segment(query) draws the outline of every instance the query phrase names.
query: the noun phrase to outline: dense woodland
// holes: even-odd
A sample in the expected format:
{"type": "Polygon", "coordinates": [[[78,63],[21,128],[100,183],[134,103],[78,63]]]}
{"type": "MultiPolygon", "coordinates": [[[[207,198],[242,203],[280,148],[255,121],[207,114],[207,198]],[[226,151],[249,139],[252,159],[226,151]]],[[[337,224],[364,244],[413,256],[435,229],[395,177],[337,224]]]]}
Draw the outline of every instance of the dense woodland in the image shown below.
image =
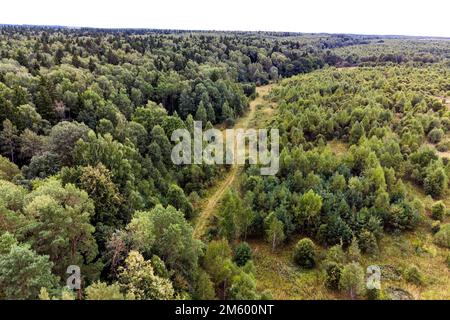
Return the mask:
{"type": "Polygon", "coordinates": [[[385,234],[413,230],[430,213],[437,222],[432,225],[436,244],[449,249],[450,231],[446,206],[450,168],[448,159],[440,154],[449,150],[450,42],[445,39],[281,33],[235,33],[150,30],[107,30],[4,26],[0,28],[0,256],[0,299],[271,299],[271,292],[259,289],[254,275],[255,269],[247,239],[265,239],[274,251],[283,249],[283,245],[303,235],[293,252],[293,260],[301,269],[321,266],[326,277],[324,287],[349,292],[351,297],[379,296],[379,293],[362,294],[360,288],[364,272],[357,259],[360,254],[377,255],[379,239],[385,234]],[[207,235],[201,240],[193,237],[193,222],[205,193],[229,170],[224,166],[198,165],[175,166],[171,160],[171,133],[178,128],[193,130],[193,120],[203,121],[208,128],[218,124],[232,127],[236,119],[245,114],[258,86],[280,81],[270,97],[279,106],[269,125],[281,131],[280,171],[276,176],[262,177],[256,167],[246,166],[238,188],[227,193],[207,235]],[[65,288],[68,265],[81,266],[83,288],[75,293],[65,288]],[[435,201],[431,213],[420,200],[406,191],[404,181],[415,183],[435,201]],[[335,155],[328,142],[337,140],[349,148],[343,155],[335,155]],[[326,259],[315,254],[318,246],[329,249],[326,259]]]}

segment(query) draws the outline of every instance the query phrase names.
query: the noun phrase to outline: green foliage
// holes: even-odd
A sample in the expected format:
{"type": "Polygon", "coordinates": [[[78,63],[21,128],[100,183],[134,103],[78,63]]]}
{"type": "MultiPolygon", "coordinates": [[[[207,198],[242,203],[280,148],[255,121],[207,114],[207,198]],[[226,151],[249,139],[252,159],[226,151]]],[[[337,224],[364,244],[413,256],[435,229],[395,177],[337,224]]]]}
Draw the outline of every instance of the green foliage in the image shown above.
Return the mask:
{"type": "Polygon", "coordinates": [[[350,298],[353,299],[363,294],[364,290],[364,271],[360,265],[355,262],[346,265],[342,270],[339,285],[340,290],[347,292],[350,298]]]}
{"type": "Polygon", "coordinates": [[[404,276],[406,280],[407,281],[414,284],[418,285],[422,285],[424,282],[423,276],[420,271],[417,267],[413,265],[406,268],[406,269],[404,272],[404,276]]]}
{"type": "Polygon", "coordinates": [[[313,268],[316,263],[316,250],[313,242],[308,238],[304,238],[299,241],[296,245],[294,249],[293,256],[294,262],[301,267],[308,268],[313,268]]]}
{"type": "Polygon", "coordinates": [[[5,180],[12,181],[14,177],[20,175],[20,171],[18,167],[13,163],[11,162],[6,158],[0,155],[0,178],[1,180],[5,180]]]}
{"type": "Polygon", "coordinates": [[[348,250],[348,260],[352,262],[359,262],[361,258],[361,253],[358,242],[356,238],[353,238],[352,242],[349,247],[348,250]]]}
{"type": "Polygon", "coordinates": [[[447,248],[450,248],[450,223],[447,223],[442,225],[439,231],[434,235],[433,240],[437,245],[447,248]]]}
{"type": "Polygon", "coordinates": [[[338,290],[342,271],[342,267],[338,264],[334,262],[329,262],[331,263],[327,263],[325,270],[325,285],[328,289],[333,290],[338,290]]]}
{"type": "Polygon", "coordinates": [[[431,214],[433,219],[442,221],[446,212],[446,208],[444,203],[441,201],[437,201],[439,202],[434,203],[431,210],[431,214]]]}
{"type": "Polygon", "coordinates": [[[134,298],[133,294],[129,294],[125,295],[120,292],[120,288],[119,284],[115,283],[109,285],[103,282],[95,282],[85,289],[86,295],[86,300],[133,300],[134,298]]]}
{"type": "Polygon", "coordinates": [[[119,283],[121,288],[129,295],[138,300],[168,300],[174,298],[174,291],[171,282],[167,279],[162,278],[155,275],[151,262],[146,260],[136,251],[131,251],[125,261],[125,265],[119,268],[119,283]]]}
{"type": "Polygon", "coordinates": [[[266,227],[266,238],[268,242],[272,245],[272,250],[274,251],[278,245],[279,246],[285,240],[284,225],[282,221],[278,220],[275,215],[276,214],[271,213],[266,219],[265,223],[266,227]]]}
{"type": "Polygon", "coordinates": [[[242,242],[238,244],[234,250],[234,253],[233,260],[237,265],[238,266],[244,266],[248,261],[252,259],[252,252],[251,248],[247,242],[242,242]]]}
{"type": "Polygon", "coordinates": [[[93,237],[94,227],[90,224],[90,220],[94,213],[94,205],[85,192],[78,189],[73,185],[69,184],[63,187],[59,180],[51,179],[41,183],[38,187],[25,197],[25,204],[23,211],[29,222],[23,230],[24,236],[28,237],[33,248],[39,253],[48,253],[58,275],[63,276],[68,265],[77,265],[81,266],[92,263],[98,253],[96,241],[93,237]]]}
{"type": "Polygon", "coordinates": [[[42,287],[51,289],[55,288],[58,282],[58,278],[52,274],[53,263],[49,261],[49,256],[41,256],[25,245],[11,244],[10,249],[7,253],[4,246],[6,240],[3,234],[1,241],[3,249],[0,255],[0,288],[1,286],[0,297],[3,299],[37,299],[37,298],[42,287]]]}

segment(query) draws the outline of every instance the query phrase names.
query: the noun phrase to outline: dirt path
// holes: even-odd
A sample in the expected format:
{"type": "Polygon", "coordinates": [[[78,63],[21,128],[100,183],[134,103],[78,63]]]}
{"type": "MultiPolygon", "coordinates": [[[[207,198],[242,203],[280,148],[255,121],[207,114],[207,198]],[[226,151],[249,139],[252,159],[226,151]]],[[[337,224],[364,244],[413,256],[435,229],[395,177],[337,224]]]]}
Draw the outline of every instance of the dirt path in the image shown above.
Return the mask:
{"type": "MultiPolygon", "coordinates": [[[[233,165],[230,171],[226,175],[222,181],[220,181],[215,192],[209,197],[200,212],[196,220],[196,223],[194,229],[194,238],[200,239],[205,233],[211,218],[225,193],[232,184],[241,170],[241,165],[233,165]]],[[[238,119],[234,127],[235,129],[240,128],[244,129],[248,128],[251,122],[255,118],[256,112],[256,107],[261,104],[265,103],[263,97],[268,94],[273,86],[273,84],[267,85],[255,88],[258,94],[257,98],[250,102],[249,110],[246,115],[238,119]]]]}

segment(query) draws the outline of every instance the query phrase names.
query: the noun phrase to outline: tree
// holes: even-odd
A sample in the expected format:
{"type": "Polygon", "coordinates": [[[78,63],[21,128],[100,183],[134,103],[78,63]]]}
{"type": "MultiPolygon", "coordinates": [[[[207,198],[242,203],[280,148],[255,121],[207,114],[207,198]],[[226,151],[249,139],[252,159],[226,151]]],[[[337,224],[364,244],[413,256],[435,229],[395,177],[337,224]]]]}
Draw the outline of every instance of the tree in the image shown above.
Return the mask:
{"type": "Polygon", "coordinates": [[[123,198],[119,191],[117,186],[112,180],[110,172],[101,162],[94,167],[89,165],[81,169],[81,174],[79,182],[79,187],[87,192],[87,193],[92,200],[95,206],[95,214],[92,220],[94,224],[101,223],[110,226],[119,226],[125,219],[125,217],[121,216],[120,211],[123,200],[123,198]]]}
{"type": "Polygon", "coordinates": [[[282,243],[285,239],[284,226],[283,222],[279,221],[273,212],[266,218],[265,222],[266,228],[266,238],[268,242],[272,245],[272,251],[274,251],[277,246],[282,243]]]}
{"type": "Polygon", "coordinates": [[[349,140],[350,144],[357,144],[360,138],[365,135],[365,131],[363,126],[359,123],[361,122],[356,121],[353,125],[350,131],[350,135],[349,140]]]}
{"type": "Polygon", "coordinates": [[[343,269],[340,277],[339,286],[340,290],[346,291],[349,295],[351,299],[353,299],[358,296],[362,294],[364,290],[364,271],[360,265],[355,262],[346,265],[343,269]]]}
{"type": "Polygon", "coordinates": [[[0,297],[3,299],[37,299],[37,298],[42,287],[51,289],[55,288],[58,282],[58,278],[52,274],[53,263],[49,261],[49,256],[41,256],[26,246],[14,244],[10,248],[9,252],[4,254],[0,254],[0,297]]]}
{"type": "Polygon", "coordinates": [[[45,148],[46,142],[46,137],[38,135],[34,132],[28,129],[25,129],[20,136],[20,152],[21,158],[26,160],[30,159],[34,156],[37,156],[42,154],[45,148]]]}
{"type": "Polygon", "coordinates": [[[359,235],[358,237],[358,241],[359,247],[360,248],[362,252],[374,255],[378,253],[379,251],[377,240],[374,234],[370,231],[366,230],[362,230],[359,235]]]}
{"type": "Polygon", "coordinates": [[[131,251],[125,261],[125,266],[119,268],[119,283],[122,289],[138,300],[169,300],[173,298],[174,292],[171,282],[167,279],[162,278],[155,275],[151,262],[146,260],[136,251],[131,251]]]}
{"type": "Polygon", "coordinates": [[[11,162],[6,158],[0,155],[0,180],[5,180],[9,181],[13,180],[14,177],[19,176],[21,172],[17,165],[11,162]]]}
{"type": "Polygon", "coordinates": [[[143,213],[143,215],[148,215],[149,223],[153,224],[154,236],[154,242],[151,251],[162,259],[168,268],[177,272],[180,276],[190,280],[196,268],[199,254],[200,254],[200,241],[193,239],[193,230],[191,226],[184,217],[183,213],[170,206],[166,208],[158,204],[155,208],[148,212],[143,213]]]}
{"type": "Polygon", "coordinates": [[[59,172],[61,168],[61,165],[59,156],[52,152],[44,152],[44,153],[33,156],[28,166],[24,166],[22,170],[26,178],[30,179],[39,178],[43,179],[55,174],[59,172]]]}
{"type": "Polygon", "coordinates": [[[237,300],[255,300],[259,298],[256,289],[256,280],[252,274],[241,271],[237,275],[233,277],[232,282],[230,289],[230,298],[237,300]]]}
{"type": "Polygon", "coordinates": [[[239,205],[239,200],[240,200],[238,196],[235,192],[230,190],[225,195],[222,201],[218,217],[219,234],[229,240],[234,240],[237,234],[236,227],[234,220],[237,211],[240,210],[239,205]]]}
{"type": "Polygon", "coordinates": [[[200,101],[200,104],[199,104],[196,112],[194,117],[196,121],[200,121],[204,124],[206,124],[208,120],[208,117],[206,109],[203,103],[203,101],[200,101]]]}
{"type": "Polygon", "coordinates": [[[188,219],[192,217],[193,213],[193,207],[192,205],[186,196],[182,188],[175,184],[172,184],[169,188],[167,196],[167,201],[168,203],[184,213],[186,218],[188,219]]]}
{"type": "Polygon", "coordinates": [[[197,274],[195,278],[194,285],[193,299],[202,300],[211,300],[215,299],[215,294],[214,285],[208,275],[203,269],[199,268],[197,274]]]}
{"type": "Polygon", "coordinates": [[[434,235],[433,239],[434,243],[442,247],[446,248],[450,248],[450,223],[447,223],[442,225],[439,231],[434,235]]]}
{"type": "Polygon", "coordinates": [[[52,94],[54,91],[50,83],[46,77],[42,76],[39,79],[39,83],[38,90],[35,97],[34,102],[36,106],[36,110],[40,115],[44,119],[49,121],[53,124],[56,120],[56,113],[53,107],[54,101],[52,94]]]}
{"type": "Polygon", "coordinates": [[[10,120],[6,119],[3,123],[3,129],[0,133],[0,142],[1,150],[4,155],[8,156],[11,162],[15,162],[15,156],[18,149],[19,141],[18,133],[17,129],[10,120]]]}
{"type": "Polygon", "coordinates": [[[349,261],[354,262],[359,262],[361,258],[361,252],[358,243],[357,239],[354,237],[348,249],[348,255],[349,261]]]}
{"type": "Polygon", "coordinates": [[[252,259],[252,252],[251,248],[247,242],[240,242],[236,247],[234,251],[234,255],[233,260],[237,265],[238,266],[244,266],[248,261],[252,259]]]}
{"type": "Polygon", "coordinates": [[[429,166],[426,170],[426,176],[424,180],[424,188],[426,193],[434,197],[438,197],[443,195],[447,189],[448,185],[448,177],[446,173],[442,167],[436,163],[429,166]]]}
{"type": "Polygon", "coordinates": [[[148,212],[137,211],[134,212],[131,220],[126,229],[130,234],[130,238],[131,246],[135,249],[141,252],[145,252],[149,253],[154,245],[155,239],[154,226],[150,216],[148,212]]]}
{"type": "Polygon", "coordinates": [[[67,166],[73,165],[73,151],[77,142],[81,139],[86,139],[89,129],[86,125],[75,122],[71,122],[63,121],[54,126],[51,131],[49,136],[49,140],[50,150],[59,156],[61,164],[67,166]]]}
{"type": "Polygon", "coordinates": [[[218,292],[222,291],[221,297],[226,298],[227,291],[236,268],[235,267],[231,260],[232,252],[227,240],[213,240],[207,246],[203,261],[203,265],[205,270],[209,275],[211,279],[215,284],[218,292]]]}
{"type": "Polygon", "coordinates": [[[295,209],[298,222],[301,226],[308,225],[313,225],[317,224],[319,216],[320,211],[322,207],[322,197],[314,192],[313,190],[310,190],[301,196],[298,205],[295,209]]]}
{"type": "Polygon", "coordinates": [[[125,294],[125,295],[120,292],[120,286],[117,282],[110,285],[99,281],[94,283],[87,287],[85,291],[86,293],[86,300],[133,300],[134,296],[131,294],[125,294]]]}
{"type": "Polygon", "coordinates": [[[308,238],[304,238],[299,241],[296,245],[294,249],[293,256],[294,262],[298,265],[305,268],[313,268],[315,265],[316,254],[316,250],[313,242],[308,238]]]}
{"type": "Polygon", "coordinates": [[[430,142],[435,144],[440,142],[445,134],[443,130],[438,128],[434,128],[429,132],[427,137],[430,142]]]}
{"type": "Polygon", "coordinates": [[[433,204],[431,212],[432,216],[433,219],[442,221],[445,214],[446,210],[445,204],[441,201],[439,201],[433,204]]]}
{"type": "MultiPolygon", "coordinates": [[[[54,264],[55,272],[61,276],[65,275],[67,266],[72,265],[82,266],[91,263],[98,254],[97,245],[93,237],[94,227],[90,224],[90,220],[94,213],[94,205],[85,192],[78,189],[73,185],[69,184],[63,187],[60,181],[54,179],[50,179],[41,184],[26,197],[25,215],[30,219],[29,224],[24,228],[32,246],[38,253],[49,254],[51,260],[54,264]]],[[[95,276],[92,274],[84,274],[88,276],[95,276]]]]}
{"type": "Polygon", "coordinates": [[[326,275],[325,276],[325,285],[328,289],[333,290],[338,290],[341,276],[342,272],[342,268],[338,263],[334,262],[328,262],[326,266],[325,271],[326,275]]]}

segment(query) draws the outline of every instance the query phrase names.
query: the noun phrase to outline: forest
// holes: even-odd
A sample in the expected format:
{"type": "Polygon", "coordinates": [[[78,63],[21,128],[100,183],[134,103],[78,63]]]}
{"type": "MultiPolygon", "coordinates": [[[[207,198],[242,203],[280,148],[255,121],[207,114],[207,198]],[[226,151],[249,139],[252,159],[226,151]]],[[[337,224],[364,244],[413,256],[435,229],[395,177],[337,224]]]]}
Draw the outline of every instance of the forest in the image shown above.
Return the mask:
{"type": "Polygon", "coordinates": [[[360,299],[431,298],[450,299],[450,198],[448,189],[450,174],[450,39],[429,38],[263,32],[230,32],[121,29],[113,30],[84,28],[0,26],[0,33],[0,299],[85,300],[336,299],[360,299]],[[203,121],[208,129],[240,127],[246,118],[251,125],[280,130],[280,171],[274,176],[261,176],[257,165],[236,166],[203,164],[176,165],[171,161],[172,133],[178,129],[194,130],[194,121],[203,121]],[[368,265],[381,265],[386,286],[369,290],[364,285],[368,265]],[[74,290],[67,288],[68,266],[78,266],[81,271],[81,288],[74,290]],[[215,191],[224,180],[227,189],[215,191]]]}

